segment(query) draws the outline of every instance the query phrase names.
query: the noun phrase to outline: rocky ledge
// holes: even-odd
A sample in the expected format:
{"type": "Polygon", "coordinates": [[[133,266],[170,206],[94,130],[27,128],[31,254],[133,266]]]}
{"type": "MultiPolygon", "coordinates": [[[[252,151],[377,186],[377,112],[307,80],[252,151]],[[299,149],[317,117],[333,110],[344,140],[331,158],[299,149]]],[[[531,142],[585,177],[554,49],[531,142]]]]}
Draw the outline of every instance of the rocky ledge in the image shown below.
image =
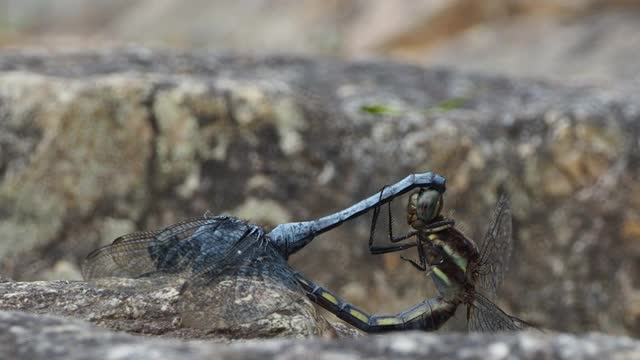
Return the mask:
{"type": "Polygon", "coordinates": [[[507,359],[637,359],[640,355],[640,342],[628,338],[591,334],[580,336],[564,334],[532,334],[528,333],[488,335],[482,334],[467,335],[461,334],[430,334],[414,332],[362,337],[348,340],[330,340],[312,339],[300,341],[287,339],[223,344],[148,338],[99,329],[83,321],[51,316],[41,316],[20,312],[0,311],[0,351],[6,359],[56,360],[91,359],[96,357],[108,359],[151,359],[155,360],[174,359],[294,359],[299,358],[316,359],[338,358],[343,359],[507,359]]]}
{"type": "Polygon", "coordinates": [[[0,352],[7,358],[40,360],[105,358],[112,359],[151,359],[155,360],[184,359],[239,359],[289,359],[294,358],[325,359],[338,357],[342,359],[444,359],[638,359],[640,355],[640,342],[629,338],[590,334],[579,336],[564,334],[534,334],[526,333],[489,335],[485,334],[442,334],[413,332],[361,337],[347,340],[324,340],[320,339],[296,340],[287,339],[239,342],[232,344],[223,344],[148,338],[99,329],[83,321],[51,316],[42,316],[19,312],[0,311],[0,352]]]}
{"type": "Polygon", "coordinates": [[[83,282],[54,281],[50,282],[16,283],[9,281],[0,284],[0,328],[0,353],[11,358],[27,358],[37,360],[106,358],[121,359],[205,359],[214,357],[222,359],[249,358],[314,358],[323,359],[339,355],[345,359],[410,358],[435,359],[603,359],[637,359],[640,355],[640,342],[629,338],[608,336],[596,333],[576,335],[547,332],[527,332],[507,334],[471,334],[406,332],[372,336],[353,336],[355,332],[339,325],[330,326],[312,310],[302,307],[293,307],[265,319],[233,328],[208,330],[190,327],[182,323],[180,314],[176,309],[177,290],[171,286],[156,292],[140,291],[144,281],[112,279],[99,285],[113,289],[100,289],[83,282]],[[229,343],[232,339],[280,336],[281,340],[263,341],[254,340],[229,343]],[[323,335],[334,339],[320,339],[294,340],[290,337],[323,335]],[[104,328],[126,331],[135,335],[112,331],[104,328]],[[188,340],[207,338],[208,342],[188,340]],[[166,339],[151,338],[151,335],[162,336],[166,339]]]}
{"type": "Polygon", "coordinates": [[[233,340],[247,338],[264,338],[280,336],[306,337],[315,335],[322,336],[334,336],[337,332],[316,311],[312,303],[301,292],[296,302],[288,302],[270,312],[243,322],[234,322],[234,315],[250,312],[257,307],[256,302],[268,303],[278,301],[282,296],[277,290],[251,283],[246,279],[235,279],[235,285],[254,290],[246,303],[238,299],[218,299],[215,286],[201,290],[204,301],[199,302],[201,308],[188,312],[181,306],[184,296],[179,293],[182,282],[176,281],[152,287],[147,280],[110,278],[91,283],[76,281],[0,282],[0,310],[16,310],[42,314],[53,314],[73,317],[91,322],[103,327],[135,334],[165,336],[195,339],[233,340]],[[210,308],[205,307],[207,303],[213,304],[210,308]]]}

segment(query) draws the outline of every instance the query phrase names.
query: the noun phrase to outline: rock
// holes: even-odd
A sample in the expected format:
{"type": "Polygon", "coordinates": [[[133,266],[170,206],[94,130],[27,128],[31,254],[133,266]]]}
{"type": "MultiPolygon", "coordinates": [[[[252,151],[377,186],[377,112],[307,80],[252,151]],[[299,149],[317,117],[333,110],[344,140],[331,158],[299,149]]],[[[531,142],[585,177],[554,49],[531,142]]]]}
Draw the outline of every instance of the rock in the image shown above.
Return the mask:
{"type": "Polygon", "coordinates": [[[51,359],[85,359],[98,357],[124,359],[180,359],[186,356],[197,358],[204,358],[206,346],[179,342],[175,340],[146,339],[142,337],[135,336],[98,329],[82,321],[50,316],[42,316],[19,312],[11,312],[1,311],[0,316],[0,351],[6,358],[51,359]]]}
{"type": "MultiPolygon", "coordinates": [[[[133,48],[125,50],[75,53],[3,52],[0,56],[0,264],[1,273],[17,280],[45,279],[51,274],[78,274],[76,267],[90,250],[132,230],[155,229],[204,213],[238,212],[268,228],[280,222],[313,219],[345,207],[414,172],[436,171],[448,177],[445,211],[455,210],[454,218],[468,224],[469,234],[479,242],[499,192],[506,188],[511,194],[514,222],[514,252],[499,303],[508,312],[550,329],[581,332],[595,330],[618,334],[640,335],[639,283],[640,189],[638,185],[640,94],[635,84],[575,87],[554,83],[473,75],[384,62],[345,62],[287,57],[241,57],[202,52],[184,53],[133,48]],[[61,261],[66,271],[52,271],[61,261]]],[[[291,260],[294,267],[338,294],[349,289],[350,301],[373,313],[394,313],[432,295],[423,276],[392,254],[376,260],[367,254],[369,219],[363,218],[320,237],[291,260]],[[350,291],[354,282],[368,291],[350,291]]]]}
{"type": "Polygon", "coordinates": [[[226,359],[249,358],[272,359],[306,358],[383,359],[391,358],[452,359],[538,359],[542,358],[565,359],[636,359],[640,354],[640,342],[624,337],[613,337],[595,333],[580,336],[565,334],[532,334],[528,333],[492,335],[486,334],[445,334],[409,332],[378,336],[368,336],[347,340],[331,341],[319,339],[299,340],[277,340],[240,342],[229,345],[206,342],[180,341],[172,339],[155,339],[116,333],[96,328],[82,321],[50,316],[42,316],[18,312],[0,311],[0,352],[6,356],[39,360],[103,358],[130,359],[152,359],[157,360],[190,358],[195,359],[226,359]]]}
{"type": "MultiPolygon", "coordinates": [[[[279,336],[302,337],[315,335],[324,336],[335,336],[335,330],[316,312],[312,303],[301,293],[298,301],[286,303],[261,317],[248,318],[243,322],[229,322],[233,315],[252,310],[232,299],[215,300],[216,286],[201,290],[201,295],[208,297],[210,304],[220,306],[222,301],[226,301],[224,308],[228,316],[217,315],[209,308],[209,314],[202,314],[195,320],[195,310],[189,307],[194,301],[194,296],[187,298],[179,293],[182,282],[153,283],[152,280],[111,278],[97,281],[92,284],[74,281],[0,282],[0,310],[16,310],[42,314],[53,314],[73,317],[89,321],[103,327],[135,334],[158,335],[185,338],[235,339],[250,338],[262,338],[279,336]]],[[[261,292],[257,291],[253,294],[256,298],[252,304],[258,301],[267,302],[269,297],[275,298],[280,295],[274,287],[265,287],[261,292]]],[[[252,286],[247,279],[235,279],[245,287],[252,286]]],[[[208,308],[204,306],[199,310],[203,311],[208,308]]],[[[206,303],[200,299],[200,304],[206,303]]]]}

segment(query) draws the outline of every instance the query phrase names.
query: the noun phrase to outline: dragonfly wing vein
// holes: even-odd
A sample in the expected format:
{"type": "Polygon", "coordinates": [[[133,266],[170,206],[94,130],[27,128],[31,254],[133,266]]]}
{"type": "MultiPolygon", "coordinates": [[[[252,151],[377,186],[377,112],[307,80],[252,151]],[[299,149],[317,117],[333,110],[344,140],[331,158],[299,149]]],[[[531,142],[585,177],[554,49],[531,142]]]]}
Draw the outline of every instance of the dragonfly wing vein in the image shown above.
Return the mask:
{"type": "Polygon", "coordinates": [[[506,273],[512,249],[512,223],[509,199],[504,193],[500,198],[494,211],[494,215],[486,233],[480,249],[480,257],[476,271],[479,275],[478,282],[485,293],[491,298],[495,298],[497,290],[501,284],[506,273]]]}

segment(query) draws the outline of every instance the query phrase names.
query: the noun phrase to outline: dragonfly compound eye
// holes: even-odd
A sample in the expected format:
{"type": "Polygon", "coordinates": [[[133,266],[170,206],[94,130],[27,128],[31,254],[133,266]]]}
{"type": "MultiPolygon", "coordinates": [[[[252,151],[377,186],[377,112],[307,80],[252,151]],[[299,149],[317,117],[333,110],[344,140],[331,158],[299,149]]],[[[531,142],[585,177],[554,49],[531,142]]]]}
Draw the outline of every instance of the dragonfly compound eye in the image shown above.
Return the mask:
{"type": "Polygon", "coordinates": [[[443,206],[443,198],[442,194],[438,191],[434,189],[427,189],[419,193],[416,204],[416,214],[417,218],[423,222],[428,224],[434,220],[439,216],[443,206]]]}
{"type": "Polygon", "coordinates": [[[421,229],[439,216],[443,206],[443,197],[441,193],[434,189],[425,189],[423,188],[416,191],[409,197],[407,209],[407,223],[413,228],[417,230],[421,229]]]}
{"type": "Polygon", "coordinates": [[[417,219],[416,209],[418,198],[420,194],[421,190],[418,190],[411,194],[408,201],[407,208],[407,223],[415,229],[421,229],[425,224],[417,219]]]}

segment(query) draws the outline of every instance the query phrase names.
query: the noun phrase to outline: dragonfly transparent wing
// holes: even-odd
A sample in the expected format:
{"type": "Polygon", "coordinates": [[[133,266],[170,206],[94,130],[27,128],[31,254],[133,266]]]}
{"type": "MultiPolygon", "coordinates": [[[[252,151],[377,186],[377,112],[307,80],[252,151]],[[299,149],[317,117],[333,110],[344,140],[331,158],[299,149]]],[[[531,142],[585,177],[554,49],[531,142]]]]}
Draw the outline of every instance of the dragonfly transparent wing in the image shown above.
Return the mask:
{"type": "MultiPolygon", "coordinates": [[[[222,237],[217,229],[224,230],[235,225],[230,217],[202,217],[187,220],[157,231],[138,232],[122,236],[113,241],[113,243],[100,248],[90,253],[83,264],[83,276],[87,280],[109,277],[120,277],[135,278],[156,273],[172,274],[176,275],[192,269],[188,266],[201,254],[202,243],[209,237],[213,236],[222,237]]],[[[233,241],[228,237],[214,246],[217,248],[227,248],[233,246],[233,241]]]]}
{"type": "Polygon", "coordinates": [[[494,211],[494,215],[480,247],[480,257],[478,262],[476,268],[470,270],[479,274],[478,282],[483,292],[491,298],[495,298],[496,293],[503,280],[507,270],[512,248],[512,223],[509,199],[504,193],[499,199],[494,211]]]}
{"type": "MultiPolygon", "coordinates": [[[[111,244],[92,252],[87,258],[83,267],[83,275],[88,280],[110,277],[169,279],[177,277],[185,280],[178,305],[184,322],[189,325],[205,328],[225,329],[243,323],[266,317],[305,298],[304,292],[294,280],[293,272],[285,260],[268,242],[262,229],[233,217],[220,216],[190,219],[159,231],[138,232],[120,237],[111,244]]],[[[167,286],[162,282],[152,282],[153,286],[167,286]]]]}
{"type": "Polygon", "coordinates": [[[143,256],[139,256],[146,254],[148,243],[155,238],[155,235],[160,231],[147,231],[143,232],[138,232],[122,236],[118,238],[111,244],[104,246],[93,251],[88,255],[84,262],[82,269],[82,273],[85,280],[90,280],[107,277],[122,277],[131,278],[139,276],[139,274],[150,271],[155,267],[150,258],[143,256]],[[134,258],[137,257],[141,259],[131,263],[126,263],[125,258],[134,258]],[[137,256],[133,255],[135,253],[141,253],[137,256]]]}
{"type": "Polygon", "coordinates": [[[197,328],[227,329],[261,319],[265,319],[276,312],[291,314],[304,312],[305,293],[295,280],[293,271],[281,255],[269,244],[249,239],[231,250],[243,252],[242,256],[237,257],[234,263],[226,261],[219,262],[215,268],[207,266],[194,274],[189,280],[183,291],[178,305],[181,311],[183,324],[197,328]]]}
{"type": "Polygon", "coordinates": [[[472,304],[468,306],[467,310],[468,326],[470,331],[492,332],[509,331],[516,331],[525,329],[531,326],[524,321],[513,316],[509,315],[502,310],[490,300],[476,292],[475,298],[472,304]]]}

